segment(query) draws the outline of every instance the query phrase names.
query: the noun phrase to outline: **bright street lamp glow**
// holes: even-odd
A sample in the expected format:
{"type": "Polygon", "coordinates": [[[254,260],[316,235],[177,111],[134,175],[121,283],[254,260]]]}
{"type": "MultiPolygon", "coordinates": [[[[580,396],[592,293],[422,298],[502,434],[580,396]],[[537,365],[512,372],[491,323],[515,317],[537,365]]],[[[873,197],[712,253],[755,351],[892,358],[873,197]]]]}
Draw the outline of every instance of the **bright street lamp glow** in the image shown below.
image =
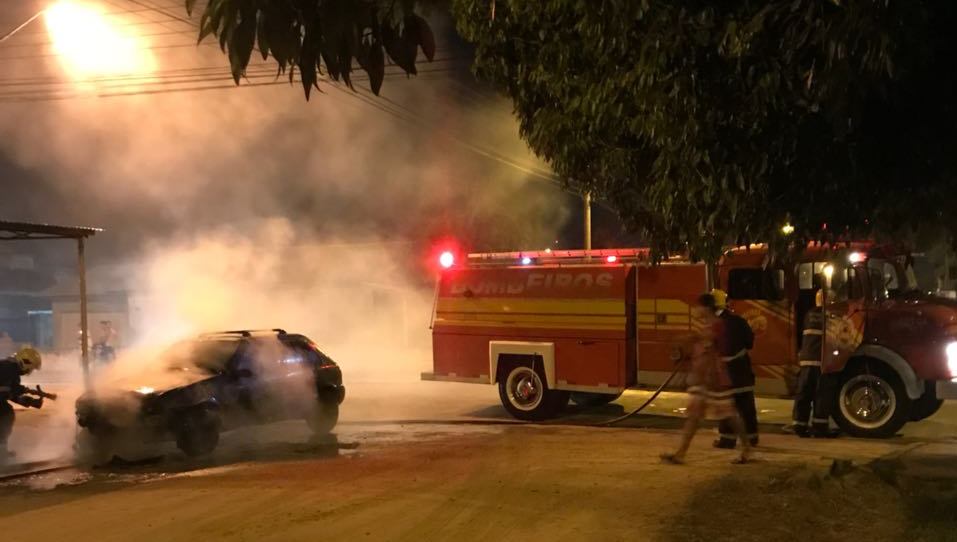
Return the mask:
{"type": "Polygon", "coordinates": [[[142,39],[120,26],[115,25],[100,11],[89,4],[68,0],[61,0],[48,7],[44,14],[47,30],[52,43],[52,48],[67,71],[75,78],[86,78],[100,76],[149,73],[155,69],[155,61],[142,39]]]}
{"type": "Polygon", "coordinates": [[[853,264],[859,263],[865,261],[865,255],[859,252],[851,252],[848,257],[850,263],[853,264]]]}
{"type": "Polygon", "coordinates": [[[781,231],[785,236],[789,235],[793,233],[795,229],[790,223],[786,223],[783,227],[782,225],[781,231]]]}

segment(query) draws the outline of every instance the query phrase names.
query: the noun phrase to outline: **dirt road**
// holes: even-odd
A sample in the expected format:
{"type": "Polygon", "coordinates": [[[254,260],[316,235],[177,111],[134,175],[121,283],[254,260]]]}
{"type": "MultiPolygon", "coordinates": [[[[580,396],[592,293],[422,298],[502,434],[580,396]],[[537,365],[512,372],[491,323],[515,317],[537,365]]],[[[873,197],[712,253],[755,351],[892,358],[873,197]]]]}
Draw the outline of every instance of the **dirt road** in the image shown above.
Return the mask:
{"type": "MultiPolygon", "coordinates": [[[[789,402],[761,400],[762,442],[756,464],[731,466],[732,452],[711,449],[712,431],[701,432],[685,466],[661,465],[657,455],[675,446],[684,395],[665,394],[648,411],[617,428],[587,427],[642,403],[648,395],[631,391],[615,404],[597,410],[570,412],[561,425],[514,425],[504,413],[492,387],[383,380],[350,387],[336,444],[310,442],[305,423],[290,422],[226,434],[214,455],[205,461],[188,460],[170,446],[144,454],[143,464],[68,471],[20,479],[0,485],[0,532],[5,540],[26,541],[271,540],[718,540],[957,540],[957,439],[957,419],[950,404],[933,420],[907,426],[902,437],[886,440],[804,440],[776,433],[788,416],[789,402]],[[437,424],[428,420],[449,420],[455,423],[437,424]]],[[[30,455],[64,453],[72,416],[66,402],[63,410],[21,411],[13,443],[30,455]]]]}
{"type": "Polygon", "coordinates": [[[269,434],[234,433],[210,463],[193,463],[174,454],[156,464],[36,477],[0,488],[0,528],[6,540],[97,540],[277,540],[829,540],[945,540],[955,530],[953,484],[940,486],[954,471],[948,467],[931,475],[936,482],[920,481],[921,467],[939,467],[957,451],[957,441],[923,442],[802,441],[786,435],[766,435],[759,463],[730,466],[731,452],[710,449],[708,434],[699,439],[685,467],[660,465],[657,454],[673,445],[677,435],[670,429],[604,429],[583,427],[343,425],[339,442],[359,447],[339,450],[304,443],[305,429],[282,423],[269,434]],[[829,473],[833,457],[855,460],[847,472],[829,473]],[[924,509],[932,501],[939,513],[924,509]]]}

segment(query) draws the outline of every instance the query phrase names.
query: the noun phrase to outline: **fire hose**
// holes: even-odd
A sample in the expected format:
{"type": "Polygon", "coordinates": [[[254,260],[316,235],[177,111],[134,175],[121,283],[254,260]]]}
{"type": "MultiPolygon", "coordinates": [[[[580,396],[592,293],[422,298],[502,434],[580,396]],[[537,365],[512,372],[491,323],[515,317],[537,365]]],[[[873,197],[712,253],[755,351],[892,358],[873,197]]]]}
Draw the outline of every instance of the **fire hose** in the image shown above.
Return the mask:
{"type": "Polygon", "coordinates": [[[672,372],[665,380],[652,394],[647,400],[638,407],[625,414],[615,418],[593,424],[595,426],[610,426],[625,420],[639,413],[653,402],[671,382],[680,371],[685,360],[681,359],[676,364],[675,368],[672,372]]]}

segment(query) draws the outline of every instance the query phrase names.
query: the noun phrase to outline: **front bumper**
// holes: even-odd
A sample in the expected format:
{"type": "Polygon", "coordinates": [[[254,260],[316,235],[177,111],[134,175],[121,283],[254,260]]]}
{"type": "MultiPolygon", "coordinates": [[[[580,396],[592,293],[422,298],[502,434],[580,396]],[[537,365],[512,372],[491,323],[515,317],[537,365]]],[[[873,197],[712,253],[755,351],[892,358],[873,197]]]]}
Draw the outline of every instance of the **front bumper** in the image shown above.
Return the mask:
{"type": "Polygon", "coordinates": [[[957,399],[957,382],[949,380],[938,380],[936,383],[936,398],[944,400],[952,400],[957,399]]]}

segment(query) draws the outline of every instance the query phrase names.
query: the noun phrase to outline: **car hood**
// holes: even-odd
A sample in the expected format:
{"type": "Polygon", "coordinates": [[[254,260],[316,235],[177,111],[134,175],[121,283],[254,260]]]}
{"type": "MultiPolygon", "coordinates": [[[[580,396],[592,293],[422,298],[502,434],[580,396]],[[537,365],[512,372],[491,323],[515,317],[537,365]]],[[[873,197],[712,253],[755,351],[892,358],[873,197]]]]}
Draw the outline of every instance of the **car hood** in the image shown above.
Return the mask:
{"type": "Polygon", "coordinates": [[[184,387],[209,378],[210,374],[200,371],[171,370],[173,371],[149,372],[133,375],[124,375],[103,383],[103,387],[118,392],[136,392],[144,395],[151,394],[160,394],[173,389],[184,387]]]}

